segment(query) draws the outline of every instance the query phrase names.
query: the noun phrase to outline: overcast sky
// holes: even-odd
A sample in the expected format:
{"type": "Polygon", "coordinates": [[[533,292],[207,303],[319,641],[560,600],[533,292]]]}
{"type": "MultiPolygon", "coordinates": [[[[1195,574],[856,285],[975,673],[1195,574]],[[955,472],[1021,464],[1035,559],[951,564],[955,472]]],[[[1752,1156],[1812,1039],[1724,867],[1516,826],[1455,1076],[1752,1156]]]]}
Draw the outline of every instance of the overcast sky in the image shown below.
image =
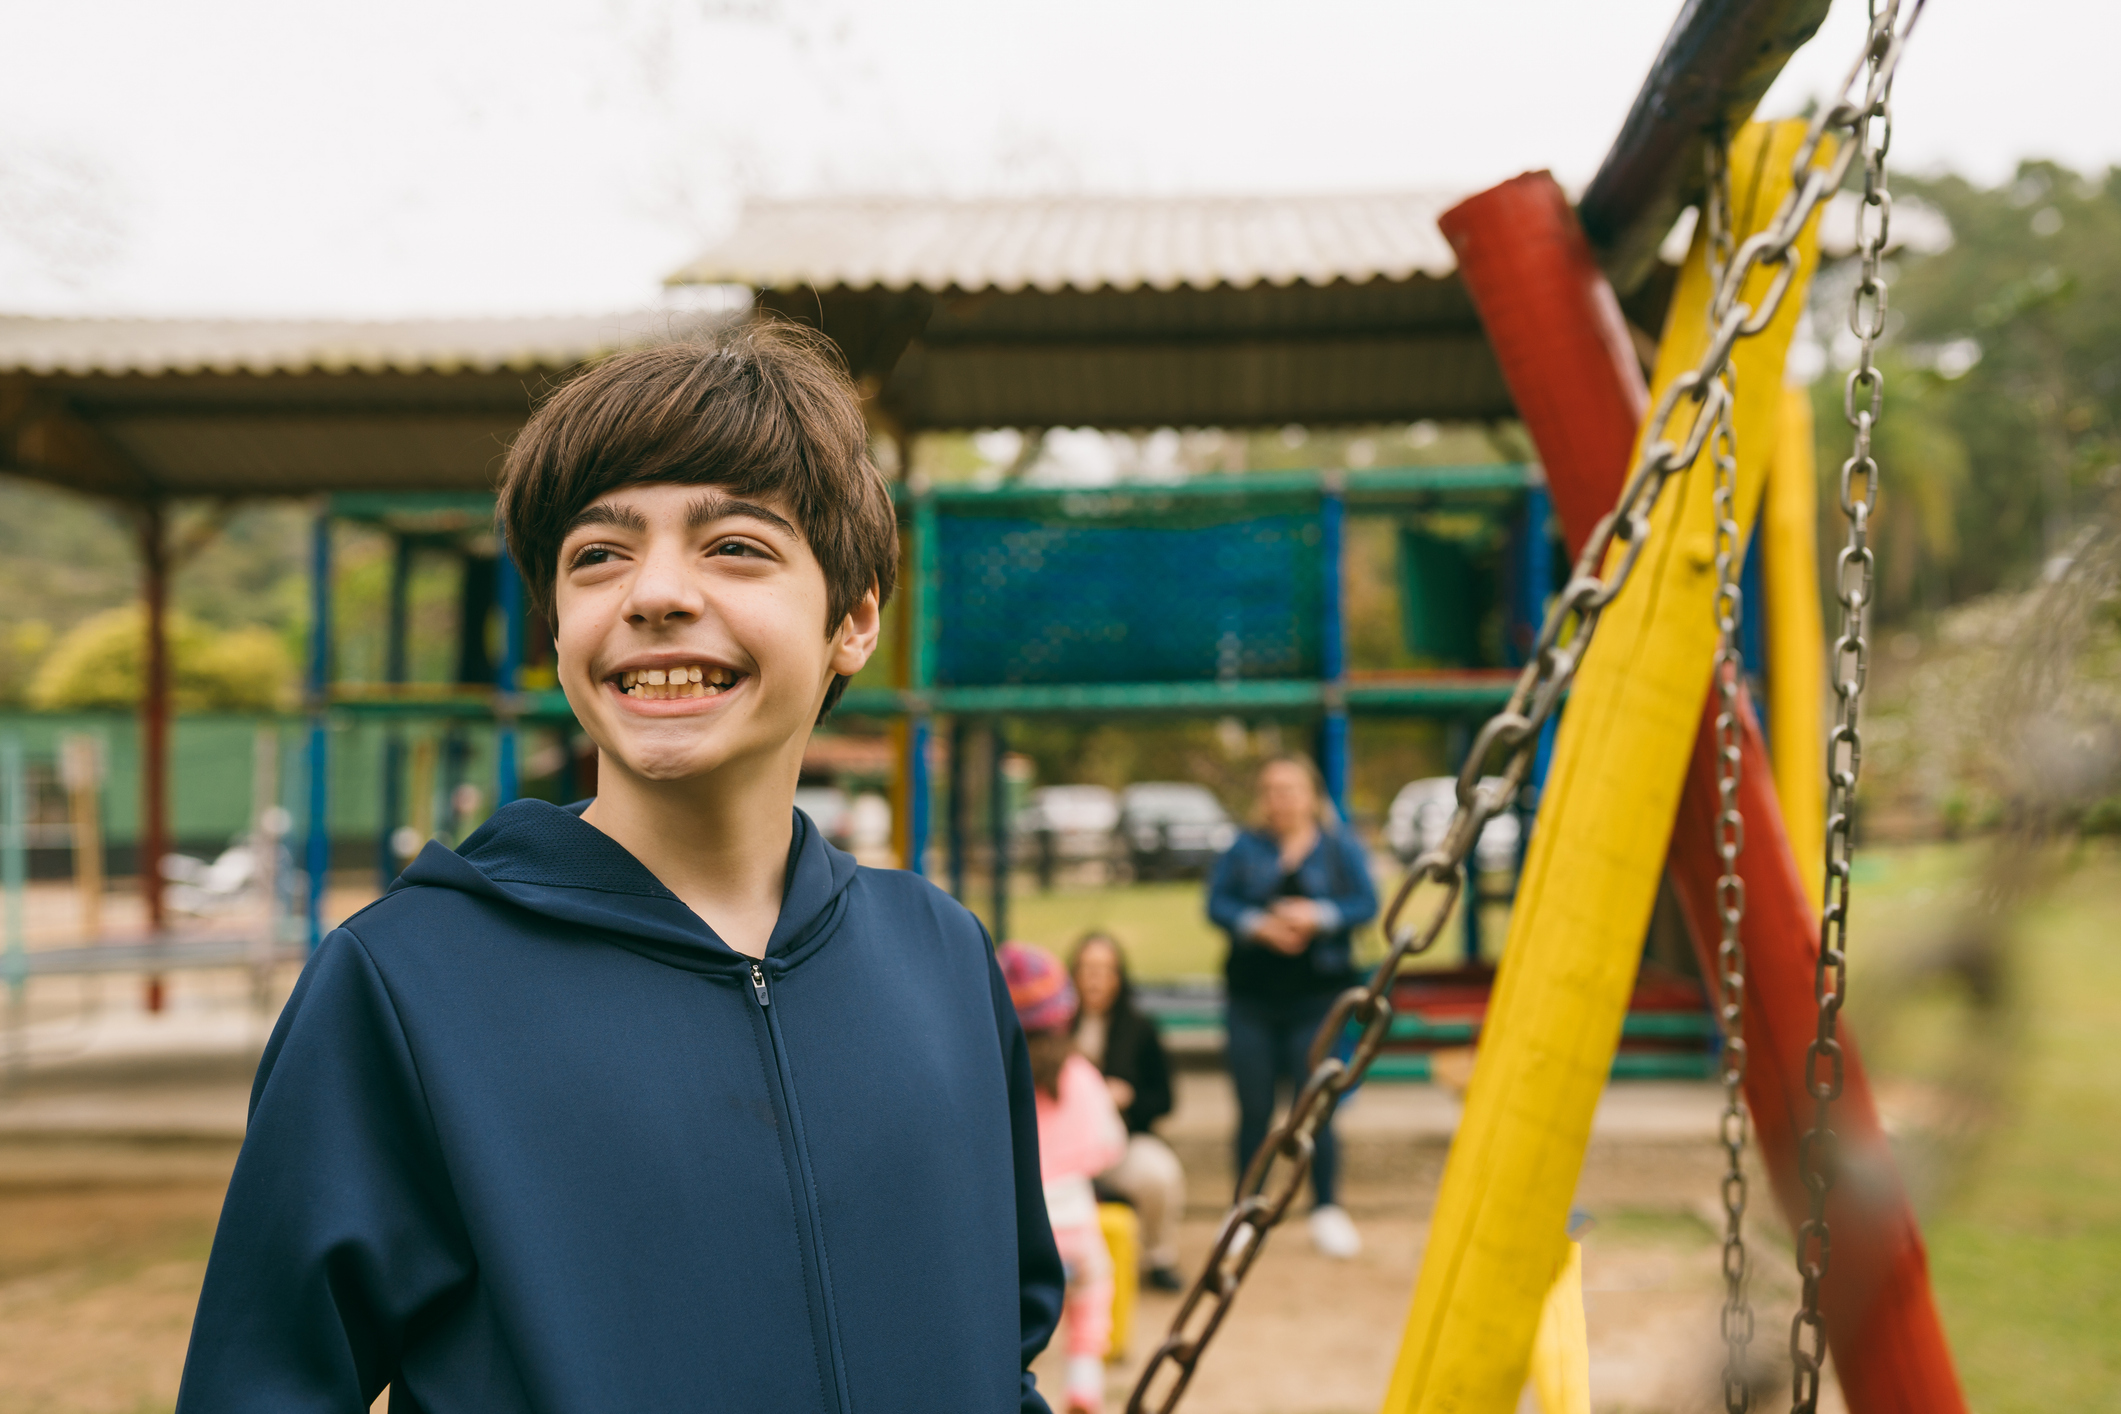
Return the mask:
{"type": "MultiPolygon", "coordinates": [[[[622,307],[653,300],[659,279],[727,224],[745,193],[1267,192],[1415,187],[1463,191],[1542,165],[1576,186],[1594,171],[1678,8],[1678,0],[1562,0],[1249,3],[1141,0],[1024,4],[993,0],[376,0],[328,5],[302,0],[0,0],[0,312],[295,314],[506,313],[622,307]]],[[[2084,0],[1932,0],[1898,85],[1895,161],[1997,181],[2023,156],[2050,156],[2087,170],[2121,162],[2121,105],[2112,97],[2121,10],[2084,0]]],[[[1859,0],[1838,0],[1825,29],[1785,74],[1761,111],[1785,116],[1840,76],[1863,25],[1859,0]]]]}

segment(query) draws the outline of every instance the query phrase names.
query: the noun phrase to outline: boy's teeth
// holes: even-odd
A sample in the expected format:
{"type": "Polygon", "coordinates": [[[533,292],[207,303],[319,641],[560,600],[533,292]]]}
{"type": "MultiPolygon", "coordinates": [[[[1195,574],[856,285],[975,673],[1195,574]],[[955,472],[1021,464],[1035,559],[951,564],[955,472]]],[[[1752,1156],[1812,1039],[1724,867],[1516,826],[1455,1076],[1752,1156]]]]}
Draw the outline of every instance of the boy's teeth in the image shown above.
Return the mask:
{"type": "Polygon", "coordinates": [[[717,695],[735,683],[739,675],[727,668],[708,668],[695,664],[661,669],[627,670],[620,675],[622,692],[647,700],[666,700],[717,695]]]}

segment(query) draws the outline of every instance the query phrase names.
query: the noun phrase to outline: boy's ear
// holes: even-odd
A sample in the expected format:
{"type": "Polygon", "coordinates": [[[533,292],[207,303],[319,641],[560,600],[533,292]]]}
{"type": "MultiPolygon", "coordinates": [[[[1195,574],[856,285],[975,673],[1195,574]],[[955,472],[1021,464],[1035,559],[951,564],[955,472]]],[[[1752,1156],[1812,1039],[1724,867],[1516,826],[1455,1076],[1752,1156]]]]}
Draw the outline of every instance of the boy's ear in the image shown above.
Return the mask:
{"type": "Polygon", "coordinates": [[[874,582],[833,633],[831,668],[835,675],[853,676],[865,666],[874,652],[880,635],[881,621],[878,591],[874,582]]]}

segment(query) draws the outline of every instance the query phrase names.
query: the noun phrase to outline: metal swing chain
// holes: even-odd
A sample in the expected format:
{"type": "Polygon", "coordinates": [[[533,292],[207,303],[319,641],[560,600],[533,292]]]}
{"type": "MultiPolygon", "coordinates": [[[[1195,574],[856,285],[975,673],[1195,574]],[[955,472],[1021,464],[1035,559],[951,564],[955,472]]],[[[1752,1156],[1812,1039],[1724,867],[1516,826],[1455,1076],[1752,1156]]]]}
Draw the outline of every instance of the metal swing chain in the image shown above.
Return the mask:
{"type": "Polygon", "coordinates": [[[1768,225],[1741,244],[1717,280],[1708,346],[1694,368],[1671,382],[1654,407],[1616,506],[1597,524],[1548,615],[1508,701],[1477,734],[1456,783],[1456,809],[1441,844],[1417,857],[1386,910],[1383,926],[1389,949],[1365,984],[1343,991],[1319,1028],[1308,1056],[1308,1076],[1284,1117],[1248,1165],[1201,1270],[1181,1301],[1165,1339],[1146,1364],[1128,1401],[1128,1414],[1171,1414],[1273,1229],[1284,1219],[1310,1169],[1317,1137],[1341,1095],[1361,1081],[1391,1032],[1391,988],[1404,961],[1429,949],[1448,923],[1464,886],[1464,864],[1487,821],[1510,806],[1530,772],[1540,731],[1566,696],[1605,610],[1623,590],[1650,538],[1653,514],[1668,479],[1694,464],[1729,407],[1730,390],[1721,377],[1739,340],[1765,332],[1780,309],[1800,262],[1794,243],[1816,210],[1842,184],[1856,148],[1846,143],[1819,164],[1821,141],[1827,130],[1854,129],[1862,116],[1875,111],[1896,67],[1904,34],[1891,35],[1899,0],[1888,0],[1883,22],[1890,41],[1881,61],[1874,60],[1878,26],[1839,91],[1845,95],[1870,65],[1870,83],[1859,103],[1840,101],[1817,112],[1792,163],[1792,185],[1768,225]],[[1738,300],[1751,275],[1763,269],[1773,272],[1756,308],[1738,300]],[[1401,921],[1421,884],[1435,885],[1418,920],[1401,921]],[[1361,1028],[1346,1060],[1335,1054],[1351,1021],[1361,1028]],[[1682,401],[1693,411],[1683,432],[1667,436],[1682,401]],[[1176,1373],[1169,1388],[1152,1401],[1152,1387],[1168,1365],[1176,1373]]]}
{"type": "Polygon", "coordinates": [[[1849,326],[1858,343],[1858,358],[1845,383],[1844,415],[1853,432],[1852,452],[1839,471],[1839,501],[1848,523],[1847,541],[1838,558],[1834,588],[1842,613],[1832,658],[1837,717],[1828,742],[1825,896],[1815,980],[1817,1031],[1807,1050],[1804,1082],[1814,1102],[1813,1122],[1798,1144],[1798,1171],[1809,1196],[1808,1214],[1795,1243],[1802,1295],[1790,1332],[1794,1414],[1816,1414],[1827,1347],[1820,1294],[1832,1251],[1826,1211],[1837,1155],[1831,1123],[1831,1105],[1842,1093],[1844,1061],[1835,1026],[1846,995],[1846,941],[1853,847],[1852,816],[1861,755],[1860,707],[1868,666],[1867,623],[1874,563],[1868,530],[1880,489],[1880,473],[1870,446],[1882,408],[1883,376],[1873,357],[1887,317],[1887,287],[1880,268],[1892,216],[1885,161],[1891,138],[1890,86],[1905,43],[1922,10],[1922,0],[1914,0],[1901,26],[1899,0],[1872,0],[1863,61],[1867,77],[1862,104],[1849,114],[1850,138],[1840,162],[1860,151],[1864,162],[1863,200],[1856,219],[1861,276],[1850,297],[1849,326]]]}
{"type": "MultiPolygon", "coordinates": [[[[1728,362],[1718,376],[1725,395],[1710,446],[1714,474],[1715,568],[1718,581],[1713,606],[1718,635],[1713,677],[1719,703],[1713,724],[1718,808],[1713,835],[1720,867],[1715,896],[1721,930],[1717,952],[1718,1010],[1722,1036],[1721,1079],[1725,1101],[1718,1131],[1727,1162],[1720,1190],[1726,1219],[1721,1259],[1726,1292],[1719,1323],[1727,1354],[1722,1376],[1725,1414],[1748,1414],[1752,1401],[1747,1352],[1756,1327],[1748,1295],[1748,1262],[1743,1230],[1749,1190],[1744,1165],[1748,1121],[1743,1092],[1748,1055],[1743,1023],[1747,977],[1741,933],[1746,893],[1737,862],[1744,843],[1744,822],[1739,799],[1742,765],[1739,698],[1745,669],[1738,632],[1744,601],[1738,578],[1742,547],[1736,509],[1735,368],[1728,362]]],[[[1705,143],[1707,187],[1703,210],[1706,221],[1706,257],[1713,287],[1719,290],[1734,249],[1726,136],[1718,130],[1705,143]]]]}

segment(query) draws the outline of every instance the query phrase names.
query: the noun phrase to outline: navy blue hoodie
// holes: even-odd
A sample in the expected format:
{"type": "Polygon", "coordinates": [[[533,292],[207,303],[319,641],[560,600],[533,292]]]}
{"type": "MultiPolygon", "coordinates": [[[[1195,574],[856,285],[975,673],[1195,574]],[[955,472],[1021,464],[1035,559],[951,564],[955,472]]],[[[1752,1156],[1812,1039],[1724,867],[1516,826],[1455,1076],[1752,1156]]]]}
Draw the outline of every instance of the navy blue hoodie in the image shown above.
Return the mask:
{"type": "Polygon", "coordinates": [[[981,924],[946,895],[910,873],[859,868],[797,812],[784,903],[762,962],[734,953],[621,846],[567,810],[528,800],[502,809],[455,854],[431,843],[389,893],[330,935],[307,965],[272,1035],[252,1091],[250,1124],[214,1241],[177,1405],[182,1414],[359,1414],[388,1382],[393,1414],[740,1412],[744,1414],[953,1414],[1047,1409],[1025,1368],[1055,1329],[1064,1283],[1040,1188],[1032,1081],[1021,1031],[981,924]]]}

